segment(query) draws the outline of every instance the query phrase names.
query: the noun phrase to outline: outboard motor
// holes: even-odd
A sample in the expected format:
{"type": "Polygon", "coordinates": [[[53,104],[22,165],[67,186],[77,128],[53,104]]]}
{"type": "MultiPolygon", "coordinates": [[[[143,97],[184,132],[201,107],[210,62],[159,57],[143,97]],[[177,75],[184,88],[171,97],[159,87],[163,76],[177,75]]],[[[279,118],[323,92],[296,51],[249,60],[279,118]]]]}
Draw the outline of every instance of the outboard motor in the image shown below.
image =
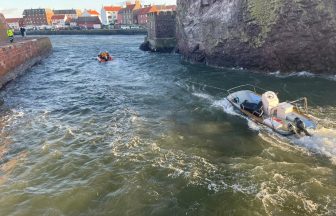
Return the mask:
{"type": "Polygon", "coordinates": [[[294,120],[295,125],[297,129],[297,131],[300,135],[301,132],[304,132],[306,136],[312,136],[307,130],[305,125],[303,121],[299,118],[297,116],[294,120]]]}

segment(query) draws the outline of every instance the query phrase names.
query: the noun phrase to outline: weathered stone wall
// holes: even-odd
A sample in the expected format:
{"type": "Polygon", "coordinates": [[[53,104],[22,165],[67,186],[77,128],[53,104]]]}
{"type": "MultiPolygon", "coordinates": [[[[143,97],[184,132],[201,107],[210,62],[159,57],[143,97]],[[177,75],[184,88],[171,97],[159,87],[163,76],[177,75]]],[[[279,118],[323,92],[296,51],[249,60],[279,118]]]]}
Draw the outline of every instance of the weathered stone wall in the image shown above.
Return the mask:
{"type": "Polygon", "coordinates": [[[161,12],[157,14],[155,14],[155,22],[156,28],[155,37],[158,38],[175,38],[176,36],[176,14],[177,13],[168,11],[169,12],[161,12]]]}
{"type": "Polygon", "coordinates": [[[4,16],[2,16],[4,15],[0,13],[0,42],[7,40],[7,33],[6,35],[7,28],[7,24],[4,16]]]}
{"type": "Polygon", "coordinates": [[[34,65],[40,61],[44,58],[48,56],[51,51],[52,47],[51,43],[49,38],[35,38],[37,39],[26,40],[8,45],[0,46],[0,88],[6,83],[11,80],[15,78],[26,70],[34,65]]]}
{"type": "Polygon", "coordinates": [[[238,67],[269,71],[275,71],[279,70],[284,72],[301,71],[308,71],[320,73],[336,73],[336,0],[330,0],[220,0],[177,0],[177,27],[178,49],[189,60],[217,66],[238,67]]]}
{"type": "Polygon", "coordinates": [[[162,52],[171,52],[176,46],[176,12],[168,11],[167,12],[151,13],[148,20],[148,35],[145,40],[144,44],[140,45],[140,49],[147,51],[149,50],[153,51],[162,52]]]}

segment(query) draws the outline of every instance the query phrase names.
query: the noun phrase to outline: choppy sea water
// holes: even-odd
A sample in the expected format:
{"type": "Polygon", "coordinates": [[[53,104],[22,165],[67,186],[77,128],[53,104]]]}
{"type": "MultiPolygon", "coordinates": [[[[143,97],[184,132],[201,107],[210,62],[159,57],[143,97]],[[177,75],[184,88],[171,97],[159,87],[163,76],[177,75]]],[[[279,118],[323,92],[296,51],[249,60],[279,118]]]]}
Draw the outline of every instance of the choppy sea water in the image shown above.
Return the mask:
{"type": "Polygon", "coordinates": [[[232,69],[215,69],[199,65],[191,65],[182,61],[179,55],[146,53],[139,50],[138,46],[143,40],[143,36],[52,36],[54,51],[51,56],[5,87],[0,93],[5,102],[0,109],[0,215],[336,215],[336,83],[333,77],[320,77],[304,72],[286,75],[275,73],[267,75],[232,69]],[[226,89],[246,82],[279,92],[280,99],[284,100],[307,96],[314,115],[320,119],[321,126],[313,138],[289,139],[281,137],[236,115],[225,99],[223,91],[206,88],[206,84],[226,89]],[[95,61],[96,54],[104,49],[110,51],[116,60],[101,65],[95,61]],[[189,82],[204,84],[196,85],[189,82]]]}

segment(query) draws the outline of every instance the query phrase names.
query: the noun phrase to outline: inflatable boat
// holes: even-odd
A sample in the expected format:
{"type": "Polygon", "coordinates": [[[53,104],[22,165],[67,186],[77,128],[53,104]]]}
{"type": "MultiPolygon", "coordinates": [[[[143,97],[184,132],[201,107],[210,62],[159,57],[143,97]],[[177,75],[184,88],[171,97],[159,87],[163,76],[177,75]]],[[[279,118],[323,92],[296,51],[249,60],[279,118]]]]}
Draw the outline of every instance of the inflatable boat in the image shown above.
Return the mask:
{"type": "Polygon", "coordinates": [[[266,90],[259,87],[248,84],[229,89],[227,99],[235,108],[238,113],[248,117],[250,119],[255,122],[266,126],[278,133],[285,136],[295,135],[304,136],[311,136],[309,130],[313,130],[317,128],[317,122],[313,119],[316,119],[308,113],[307,98],[301,98],[297,100],[289,102],[280,102],[276,92],[266,90]]]}
{"type": "Polygon", "coordinates": [[[98,56],[97,55],[97,60],[101,63],[106,62],[114,60],[113,59],[110,55],[108,58],[108,60],[105,59],[98,56]]]}

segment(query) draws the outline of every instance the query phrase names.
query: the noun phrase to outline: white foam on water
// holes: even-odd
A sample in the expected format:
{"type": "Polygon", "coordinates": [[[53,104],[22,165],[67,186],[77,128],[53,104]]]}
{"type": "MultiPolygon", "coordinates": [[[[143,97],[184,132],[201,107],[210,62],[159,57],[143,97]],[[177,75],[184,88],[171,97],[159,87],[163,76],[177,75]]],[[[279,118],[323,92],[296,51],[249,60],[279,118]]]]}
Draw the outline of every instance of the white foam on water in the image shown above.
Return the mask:
{"type": "Polygon", "coordinates": [[[286,206],[289,201],[294,202],[297,206],[295,207],[299,210],[300,210],[302,206],[306,212],[312,214],[316,213],[318,209],[319,205],[313,201],[309,199],[302,193],[287,189],[284,188],[280,185],[276,186],[270,186],[268,182],[263,182],[261,185],[261,189],[257,196],[262,202],[264,207],[264,209],[268,215],[273,215],[277,213],[277,208],[274,208],[277,206],[282,208],[286,206]]]}
{"type": "Polygon", "coordinates": [[[336,165],[336,129],[321,128],[314,131],[308,131],[314,136],[310,137],[306,136],[300,137],[293,136],[287,137],[282,136],[268,128],[265,128],[265,133],[258,133],[259,137],[265,141],[284,151],[299,151],[308,155],[315,154],[320,154],[328,157],[333,164],[336,165]]]}
{"type": "Polygon", "coordinates": [[[312,138],[307,136],[296,139],[292,139],[292,142],[296,144],[306,148],[316,153],[322,154],[327,156],[330,157],[330,158],[334,165],[336,165],[336,129],[332,129],[322,128],[315,131],[309,131],[313,134],[312,138]]]}
{"type": "Polygon", "coordinates": [[[213,100],[213,97],[210,95],[200,92],[196,92],[191,94],[195,95],[194,96],[204,99],[211,101],[213,100]]]}
{"type": "Polygon", "coordinates": [[[289,73],[282,73],[279,71],[275,71],[277,72],[272,72],[268,74],[271,75],[278,77],[279,78],[298,77],[315,77],[316,75],[310,72],[305,71],[289,73]]]}
{"type": "Polygon", "coordinates": [[[317,77],[326,79],[334,81],[336,81],[336,75],[324,75],[316,74],[306,71],[297,72],[287,73],[282,73],[279,71],[274,72],[268,73],[268,75],[278,77],[276,78],[281,78],[298,77],[307,77],[312,78],[317,77]]]}
{"type": "Polygon", "coordinates": [[[172,150],[165,151],[163,150],[159,152],[159,157],[154,160],[152,166],[166,169],[168,173],[167,174],[168,177],[173,179],[180,178],[184,179],[188,185],[200,186],[205,188],[212,192],[216,193],[222,191],[229,190],[246,194],[257,194],[257,185],[250,182],[246,182],[244,178],[240,178],[245,174],[233,174],[225,175],[223,171],[221,165],[214,164],[202,157],[193,155],[189,155],[181,151],[172,150]],[[234,183],[227,183],[232,182],[234,183]]]}
{"type": "Polygon", "coordinates": [[[260,131],[261,127],[260,125],[256,123],[249,119],[247,119],[248,125],[249,128],[254,131],[260,131]]]}
{"type": "Polygon", "coordinates": [[[212,106],[215,107],[220,108],[226,113],[231,115],[240,116],[235,110],[235,109],[229,101],[225,98],[224,99],[213,101],[212,106]]]}
{"type": "Polygon", "coordinates": [[[336,81],[336,75],[333,75],[329,76],[329,79],[335,81],[336,81]]]}

